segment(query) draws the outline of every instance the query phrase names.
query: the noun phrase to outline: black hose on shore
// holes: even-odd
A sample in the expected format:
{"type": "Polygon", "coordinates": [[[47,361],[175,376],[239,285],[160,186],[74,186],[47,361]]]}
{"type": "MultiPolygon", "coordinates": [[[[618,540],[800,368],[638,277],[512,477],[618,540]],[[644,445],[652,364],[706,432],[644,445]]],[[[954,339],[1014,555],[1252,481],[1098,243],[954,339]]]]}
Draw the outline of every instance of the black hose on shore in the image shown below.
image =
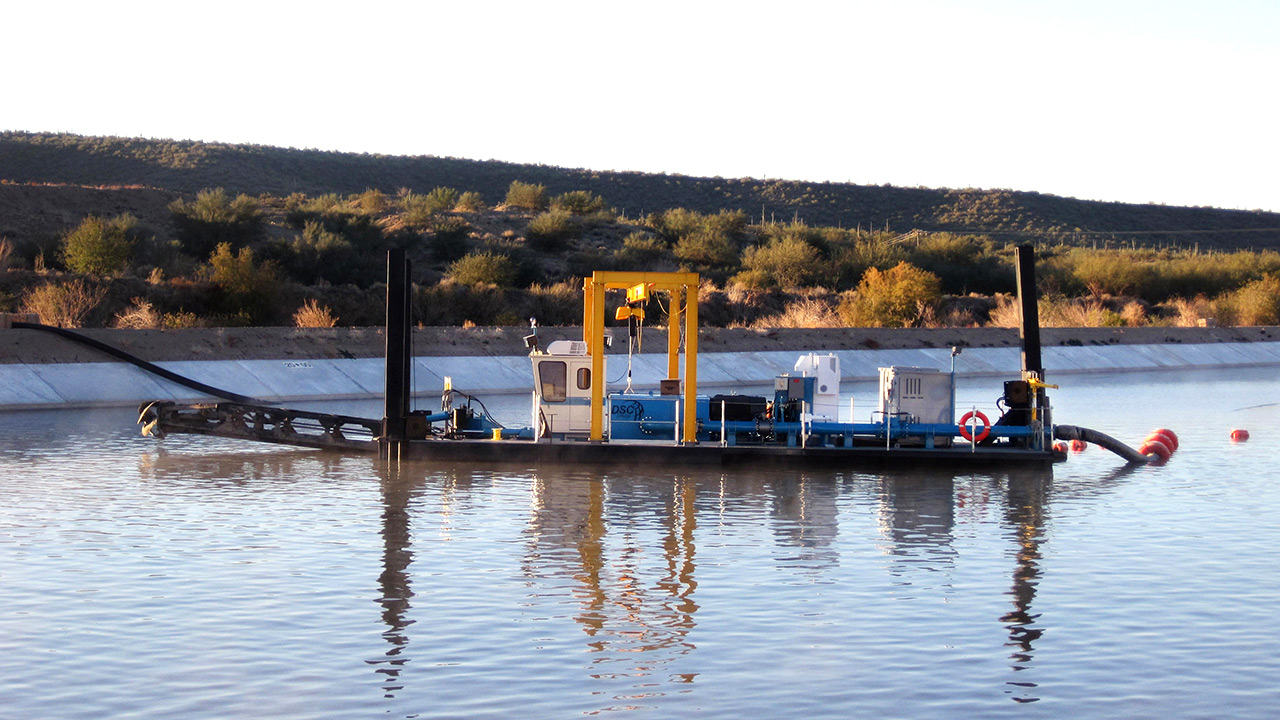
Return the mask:
{"type": "Polygon", "coordinates": [[[1069,425],[1055,425],[1054,430],[1054,438],[1060,440],[1080,440],[1098,445],[1119,455],[1132,464],[1146,464],[1152,461],[1150,457],[1118,440],[1104,433],[1092,429],[1069,425]]]}
{"type": "Polygon", "coordinates": [[[12,327],[16,329],[28,329],[49,332],[74,342],[82,344],[105,353],[134,365],[145,371],[170,381],[205,394],[242,404],[253,405],[263,405],[262,401],[215,387],[184,377],[109,345],[67,329],[37,323],[13,322],[12,327]]]}

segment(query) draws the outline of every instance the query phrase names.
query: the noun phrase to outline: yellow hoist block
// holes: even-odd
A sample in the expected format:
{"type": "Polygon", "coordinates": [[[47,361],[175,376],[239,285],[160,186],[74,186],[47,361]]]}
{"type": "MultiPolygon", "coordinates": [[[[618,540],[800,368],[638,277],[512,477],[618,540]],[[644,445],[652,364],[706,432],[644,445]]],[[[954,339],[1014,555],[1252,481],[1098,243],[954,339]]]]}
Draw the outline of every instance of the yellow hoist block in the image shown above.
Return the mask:
{"type": "Polygon", "coordinates": [[[627,289],[626,294],[628,304],[633,304],[649,301],[649,285],[646,283],[640,283],[627,289]]]}

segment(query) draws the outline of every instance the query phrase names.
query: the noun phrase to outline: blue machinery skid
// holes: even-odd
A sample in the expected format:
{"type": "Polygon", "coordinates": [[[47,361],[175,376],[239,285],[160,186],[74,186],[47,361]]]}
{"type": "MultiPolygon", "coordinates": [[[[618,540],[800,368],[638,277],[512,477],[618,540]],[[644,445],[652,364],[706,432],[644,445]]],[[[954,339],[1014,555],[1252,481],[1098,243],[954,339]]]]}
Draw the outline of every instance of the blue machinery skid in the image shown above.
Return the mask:
{"type": "Polygon", "coordinates": [[[1053,439],[1080,439],[1098,443],[1135,463],[1149,459],[1107,436],[1083,428],[1053,425],[1041,363],[1032,248],[1017,249],[1022,369],[1018,379],[1004,382],[1002,413],[994,423],[975,409],[956,421],[954,374],[930,368],[882,368],[878,407],[864,422],[841,419],[838,369],[835,356],[802,355],[795,372],[775,377],[773,396],[697,395],[697,319],[698,275],[691,273],[638,273],[598,272],[584,281],[583,340],[559,341],[540,348],[536,329],[527,337],[535,385],[529,427],[506,428],[491,416],[481,401],[446,385],[438,410],[411,410],[408,283],[409,265],[402,251],[391,251],[388,264],[387,345],[385,413],[381,420],[288,410],[241,402],[193,405],[154,403],[143,406],[140,418],[145,434],[196,433],[354,452],[375,452],[385,459],[531,464],[556,463],[714,465],[758,464],[815,465],[850,468],[896,465],[975,467],[990,465],[1048,465],[1066,456],[1053,439]],[[626,290],[625,302],[613,305],[615,320],[626,323],[629,347],[639,343],[646,311],[654,304],[667,314],[667,376],[657,394],[631,391],[629,352],[625,390],[610,392],[606,385],[606,352],[612,341],[605,328],[607,291],[626,290]]]}

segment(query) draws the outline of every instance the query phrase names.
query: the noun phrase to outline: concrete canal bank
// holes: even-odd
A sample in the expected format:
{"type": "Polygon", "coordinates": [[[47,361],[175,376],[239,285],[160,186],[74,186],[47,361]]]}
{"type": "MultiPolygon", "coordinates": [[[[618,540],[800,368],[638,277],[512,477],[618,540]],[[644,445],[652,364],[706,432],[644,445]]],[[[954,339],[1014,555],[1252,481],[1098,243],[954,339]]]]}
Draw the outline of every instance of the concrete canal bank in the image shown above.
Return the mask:
{"type": "MultiPolygon", "coordinates": [[[[192,380],[271,403],[380,397],[383,389],[382,333],[372,328],[309,330],[285,328],[244,328],[170,331],[90,330],[86,334],[192,380]]],[[[998,328],[942,329],[841,329],[809,330],[704,329],[700,334],[698,386],[707,390],[771,382],[776,375],[791,371],[798,356],[809,351],[838,356],[845,382],[876,380],[879,368],[891,365],[950,369],[953,346],[962,350],[954,362],[961,377],[1016,377],[1019,365],[1017,331],[998,328]]],[[[1083,373],[1146,372],[1205,368],[1280,367],[1280,328],[1047,328],[1042,331],[1047,379],[1083,373]]],[[[150,400],[198,401],[208,397],[82,346],[33,330],[0,330],[0,410],[126,406],[150,400]]],[[[414,394],[427,397],[440,394],[447,376],[455,388],[477,395],[522,394],[532,391],[530,364],[520,337],[529,331],[521,328],[422,328],[415,332],[414,394]]],[[[654,332],[630,362],[632,389],[656,389],[666,370],[662,332],[654,332]]],[[[627,342],[623,335],[609,357],[608,376],[611,386],[624,387],[628,366],[627,342]]],[[[541,329],[541,340],[574,337],[572,328],[541,329]]]]}

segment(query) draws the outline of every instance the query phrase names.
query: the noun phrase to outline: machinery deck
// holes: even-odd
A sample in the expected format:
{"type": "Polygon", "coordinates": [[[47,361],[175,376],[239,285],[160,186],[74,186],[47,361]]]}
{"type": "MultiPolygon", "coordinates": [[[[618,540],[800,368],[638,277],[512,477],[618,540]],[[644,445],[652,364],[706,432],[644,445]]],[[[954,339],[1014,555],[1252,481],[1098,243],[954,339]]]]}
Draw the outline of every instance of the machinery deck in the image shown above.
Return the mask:
{"type": "Polygon", "coordinates": [[[813,446],[805,447],[765,444],[674,443],[670,441],[621,441],[494,439],[425,437],[383,444],[377,440],[378,420],[231,403],[201,406],[184,406],[171,403],[151,403],[141,410],[145,433],[162,436],[169,433],[199,434],[346,452],[378,454],[404,461],[465,462],[529,465],[582,464],[601,466],[666,466],[733,467],[747,465],[864,469],[911,466],[942,468],[971,468],[999,466],[1046,466],[1066,458],[1062,454],[1019,447],[959,445],[949,448],[861,446],[847,447],[813,446]]]}

